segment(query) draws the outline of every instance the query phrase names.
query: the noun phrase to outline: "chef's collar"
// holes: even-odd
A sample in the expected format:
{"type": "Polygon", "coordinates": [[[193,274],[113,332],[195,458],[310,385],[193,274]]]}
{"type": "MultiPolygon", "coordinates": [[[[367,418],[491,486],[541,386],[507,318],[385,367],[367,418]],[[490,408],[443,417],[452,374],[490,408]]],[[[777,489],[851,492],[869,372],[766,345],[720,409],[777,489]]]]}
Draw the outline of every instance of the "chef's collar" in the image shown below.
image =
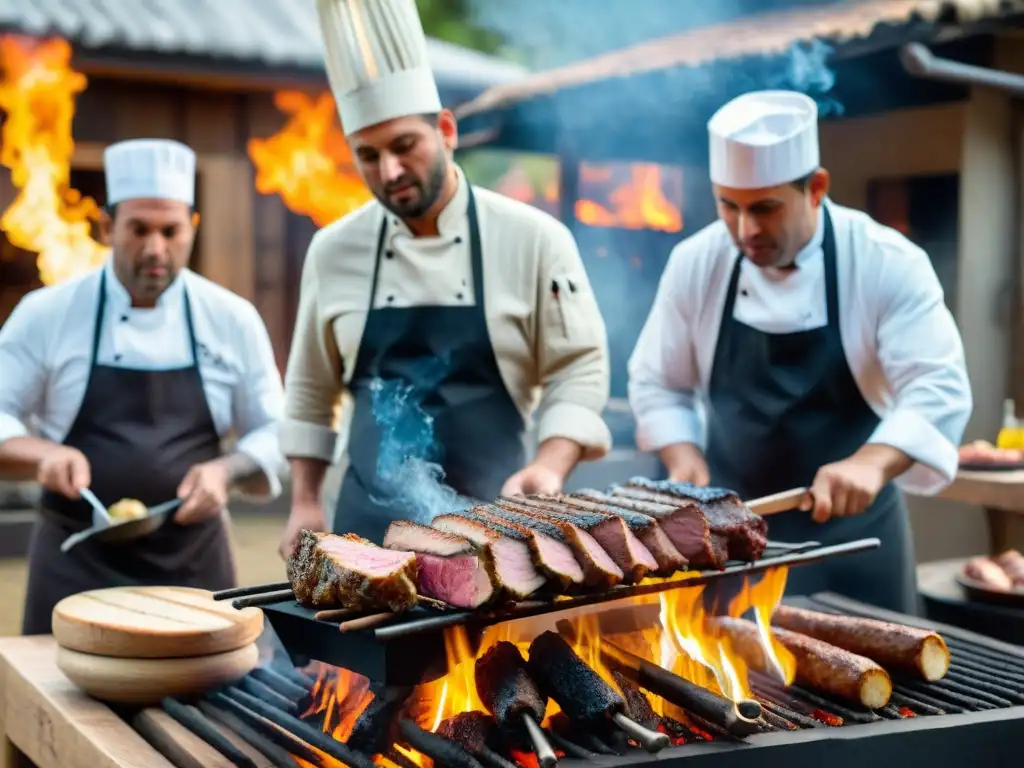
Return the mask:
{"type": "MultiPolygon", "coordinates": [[[[106,275],[106,296],[112,307],[119,310],[131,309],[132,301],[130,294],[118,278],[113,268],[113,257],[107,259],[103,267],[106,275]]],[[[173,305],[181,299],[184,288],[184,270],[182,270],[177,277],[157,299],[156,308],[164,309],[173,305]]]]}
{"type": "Polygon", "coordinates": [[[794,261],[794,265],[798,268],[804,265],[812,258],[821,251],[824,238],[824,218],[826,201],[823,201],[821,206],[819,206],[817,226],[815,232],[810,240],[801,251],[799,251],[794,261]]]}
{"type": "MultiPolygon", "coordinates": [[[[462,235],[465,229],[466,214],[468,207],[468,182],[464,174],[459,167],[454,165],[458,183],[456,193],[440,213],[438,219],[438,233],[441,238],[462,235]]],[[[405,222],[389,212],[390,224],[394,227],[393,231],[409,236],[413,236],[412,232],[405,222]]]]}

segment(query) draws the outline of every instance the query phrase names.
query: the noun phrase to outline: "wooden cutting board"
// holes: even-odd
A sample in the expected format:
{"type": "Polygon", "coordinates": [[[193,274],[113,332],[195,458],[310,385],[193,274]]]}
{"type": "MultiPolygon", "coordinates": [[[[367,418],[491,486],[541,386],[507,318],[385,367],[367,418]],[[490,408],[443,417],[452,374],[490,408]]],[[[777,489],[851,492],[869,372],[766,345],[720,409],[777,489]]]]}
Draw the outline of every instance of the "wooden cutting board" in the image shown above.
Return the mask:
{"type": "Polygon", "coordinates": [[[259,650],[254,642],[241,648],[223,653],[206,656],[185,658],[133,659],[93,655],[58,647],[56,665],[70,681],[90,695],[102,701],[142,705],[160,702],[165,697],[185,697],[198,696],[239,680],[251,671],[259,662],[259,650]]]}
{"type": "Polygon", "coordinates": [[[237,650],[254,642],[263,631],[263,612],[258,608],[235,609],[227,602],[213,601],[211,591],[174,587],[119,587],[83,592],[64,599],[53,609],[52,632],[61,647],[87,654],[128,659],[197,657],[237,650]]]}

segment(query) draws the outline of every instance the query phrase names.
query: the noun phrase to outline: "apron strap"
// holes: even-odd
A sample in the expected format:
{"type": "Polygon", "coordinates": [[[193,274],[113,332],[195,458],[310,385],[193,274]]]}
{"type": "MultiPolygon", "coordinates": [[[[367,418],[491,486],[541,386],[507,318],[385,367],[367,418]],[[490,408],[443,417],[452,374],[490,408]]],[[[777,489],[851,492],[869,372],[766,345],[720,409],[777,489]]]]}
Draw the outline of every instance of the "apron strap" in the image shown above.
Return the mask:
{"type": "Polygon", "coordinates": [[[367,313],[374,310],[375,299],[378,287],[381,259],[386,240],[388,213],[385,209],[381,224],[375,253],[375,257],[367,313]]]}

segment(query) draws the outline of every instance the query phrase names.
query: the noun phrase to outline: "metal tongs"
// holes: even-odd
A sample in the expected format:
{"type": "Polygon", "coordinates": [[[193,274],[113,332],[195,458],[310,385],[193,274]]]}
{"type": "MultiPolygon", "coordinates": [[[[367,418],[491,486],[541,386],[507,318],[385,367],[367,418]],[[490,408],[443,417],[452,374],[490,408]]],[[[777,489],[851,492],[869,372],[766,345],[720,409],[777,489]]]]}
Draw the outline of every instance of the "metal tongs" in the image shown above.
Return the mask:
{"type": "Polygon", "coordinates": [[[91,527],[68,536],[61,544],[61,552],[65,553],[83,541],[92,538],[106,542],[126,541],[150,534],[162,525],[168,516],[181,505],[183,499],[174,499],[149,508],[144,517],[121,521],[113,521],[107,509],[90,489],[82,488],[79,493],[90,505],[93,511],[91,527]]]}

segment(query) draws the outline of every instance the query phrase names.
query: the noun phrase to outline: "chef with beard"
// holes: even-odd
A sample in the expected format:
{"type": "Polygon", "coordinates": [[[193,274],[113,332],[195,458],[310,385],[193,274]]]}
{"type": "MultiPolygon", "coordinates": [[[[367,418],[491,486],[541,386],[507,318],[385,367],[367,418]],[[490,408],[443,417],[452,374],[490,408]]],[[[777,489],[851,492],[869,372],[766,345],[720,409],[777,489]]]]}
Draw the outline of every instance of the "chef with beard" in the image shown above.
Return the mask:
{"type": "Polygon", "coordinates": [[[328,74],[356,167],[376,199],[316,233],[305,261],[296,329],[285,379],[286,415],[281,434],[282,447],[292,466],[293,504],[280,552],[288,557],[302,529],[321,530],[326,526],[320,498],[324,474],[337,449],[334,409],[344,391],[353,399],[347,446],[349,462],[339,494],[333,527],[380,543],[391,520],[410,514],[394,503],[396,487],[379,472],[383,432],[374,415],[375,381],[409,387],[408,410],[396,418],[409,420],[419,408],[432,424],[436,453],[429,457],[444,470],[444,482],[463,496],[489,500],[502,493],[556,492],[579,461],[600,458],[610,448],[610,434],[601,416],[610,390],[605,327],[571,232],[556,219],[532,207],[470,184],[452,158],[458,135],[454,116],[442,106],[428,60],[426,41],[413,0],[317,0],[328,74]],[[523,436],[536,409],[538,450],[526,463],[523,436]]]}
{"type": "Polygon", "coordinates": [[[674,248],[629,365],[629,399],[638,424],[638,445],[660,454],[671,479],[731,488],[747,500],[802,486],[811,488],[801,507],[768,518],[770,538],[778,541],[836,543],[870,536],[881,539],[880,549],[790,570],[788,591],[797,594],[831,590],[909,614],[916,610],[915,564],[908,514],[898,489],[921,495],[936,494],[954,479],[958,466],[958,446],[973,406],[961,338],[927,254],[899,233],[828,199],[829,175],[820,165],[816,103],[798,92],[770,91],[745,94],[726,105],[710,120],[710,174],[720,219],[674,248]]]}
{"type": "Polygon", "coordinates": [[[235,585],[235,567],[224,513],[229,491],[236,486],[258,498],[277,496],[284,462],[278,446],[277,423],[282,411],[283,390],[266,329],[253,304],[187,269],[198,220],[193,210],[196,157],[191,149],[175,141],[141,139],[114,144],[105,151],[106,205],[100,229],[113,254],[99,270],[26,294],[0,330],[0,469],[36,478],[43,487],[41,513],[31,536],[23,634],[49,634],[53,607],[64,597],[90,589],[140,585],[188,586],[217,591],[235,585]],[[150,507],[177,498],[183,501],[172,517],[151,535],[116,544],[87,539],[62,554],[59,546],[68,536],[91,525],[92,509],[79,492],[87,487],[107,507],[127,497],[150,507]],[[222,455],[222,440],[230,431],[237,438],[232,453],[222,455]]]}

